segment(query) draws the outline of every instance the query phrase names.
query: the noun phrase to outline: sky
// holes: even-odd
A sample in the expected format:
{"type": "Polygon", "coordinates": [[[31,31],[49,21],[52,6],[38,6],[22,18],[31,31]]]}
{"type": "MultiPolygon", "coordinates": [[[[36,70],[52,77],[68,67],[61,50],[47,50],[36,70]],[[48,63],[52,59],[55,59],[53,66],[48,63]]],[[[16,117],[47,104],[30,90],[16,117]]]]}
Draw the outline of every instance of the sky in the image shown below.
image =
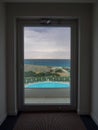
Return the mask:
{"type": "Polygon", "coordinates": [[[70,59],[70,55],[71,41],[71,31],[70,27],[24,27],[24,59],[70,59]]]}

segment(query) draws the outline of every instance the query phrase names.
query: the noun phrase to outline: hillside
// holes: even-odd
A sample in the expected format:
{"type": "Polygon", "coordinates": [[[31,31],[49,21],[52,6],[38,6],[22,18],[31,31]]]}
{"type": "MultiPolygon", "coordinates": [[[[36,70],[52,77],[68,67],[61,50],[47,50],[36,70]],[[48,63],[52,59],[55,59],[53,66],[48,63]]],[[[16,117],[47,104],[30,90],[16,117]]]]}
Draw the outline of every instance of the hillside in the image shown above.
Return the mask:
{"type": "Polygon", "coordinates": [[[60,75],[58,76],[65,77],[63,76],[69,77],[70,75],[70,73],[66,70],[61,67],[53,67],[43,66],[31,65],[25,64],[24,67],[25,72],[31,71],[36,73],[37,75],[37,73],[46,72],[55,73],[60,75]]]}

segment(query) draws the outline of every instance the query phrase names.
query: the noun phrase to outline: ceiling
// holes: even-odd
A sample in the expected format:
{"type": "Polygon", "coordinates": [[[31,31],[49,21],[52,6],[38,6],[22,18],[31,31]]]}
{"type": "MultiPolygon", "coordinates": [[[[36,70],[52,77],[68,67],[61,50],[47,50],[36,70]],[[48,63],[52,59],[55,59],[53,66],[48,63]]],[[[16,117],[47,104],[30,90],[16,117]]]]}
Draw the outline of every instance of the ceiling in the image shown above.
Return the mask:
{"type": "Polygon", "coordinates": [[[46,3],[51,3],[49,2],[53,3],[51,2],[56,3],[94,3],[98,0],[0,0],[2,2],[9,2],[13,3],[16,2],[14,3],[18,2],[16,3],[23,2],[33,2],[31,3],[36,2],[37,4],[37,2],[41,3],[45,2],[46,3]]]}

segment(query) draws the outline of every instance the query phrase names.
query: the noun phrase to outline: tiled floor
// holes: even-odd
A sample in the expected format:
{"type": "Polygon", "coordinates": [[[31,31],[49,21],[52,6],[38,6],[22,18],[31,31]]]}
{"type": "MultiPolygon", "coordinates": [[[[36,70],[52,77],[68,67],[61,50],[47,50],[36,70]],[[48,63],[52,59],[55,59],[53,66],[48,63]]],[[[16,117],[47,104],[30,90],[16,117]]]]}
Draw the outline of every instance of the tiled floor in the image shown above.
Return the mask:
{"type": "Polygon", "coordinates": [[[70,102],[70,98],[25,98],[25,104],[69,104],[70,102]]]}

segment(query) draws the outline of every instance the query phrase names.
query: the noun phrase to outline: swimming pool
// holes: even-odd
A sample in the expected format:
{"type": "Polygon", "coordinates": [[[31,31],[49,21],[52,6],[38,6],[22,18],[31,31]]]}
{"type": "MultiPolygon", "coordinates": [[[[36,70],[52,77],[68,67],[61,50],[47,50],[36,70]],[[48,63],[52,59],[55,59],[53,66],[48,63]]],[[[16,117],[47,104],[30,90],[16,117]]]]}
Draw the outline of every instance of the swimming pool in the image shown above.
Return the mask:
{"type": "Polygon", "coordinates": [[[41,83],[36,83],[25,85],[25,88],[31,88],[29,89],[34,88],[69,88],[70,87],[70,83],[66,83],[54,82],[39,82],[41,83]]]}

